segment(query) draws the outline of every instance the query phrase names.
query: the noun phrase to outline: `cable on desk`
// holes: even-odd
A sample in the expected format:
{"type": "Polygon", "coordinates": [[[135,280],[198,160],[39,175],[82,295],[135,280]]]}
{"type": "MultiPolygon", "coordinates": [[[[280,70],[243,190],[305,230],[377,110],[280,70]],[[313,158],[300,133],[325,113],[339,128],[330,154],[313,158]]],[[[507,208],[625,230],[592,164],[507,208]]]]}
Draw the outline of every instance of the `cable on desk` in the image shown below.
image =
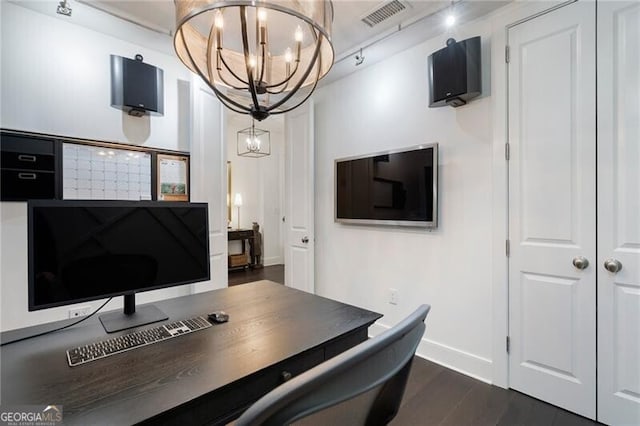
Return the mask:
{"type": "Polygon", "coordinates": [[[28,336],[14,340],[9,341],[0,343],[0,346],[4,346],[10,344],[36,337],[63,330],[64,329],[71,327],[80,323],[86,320],[94,315],[98,312],[108,303],[114,298],[111,297],[92,313],[75,322],[59,328],[39,333],[34,335],[28,336]]]}

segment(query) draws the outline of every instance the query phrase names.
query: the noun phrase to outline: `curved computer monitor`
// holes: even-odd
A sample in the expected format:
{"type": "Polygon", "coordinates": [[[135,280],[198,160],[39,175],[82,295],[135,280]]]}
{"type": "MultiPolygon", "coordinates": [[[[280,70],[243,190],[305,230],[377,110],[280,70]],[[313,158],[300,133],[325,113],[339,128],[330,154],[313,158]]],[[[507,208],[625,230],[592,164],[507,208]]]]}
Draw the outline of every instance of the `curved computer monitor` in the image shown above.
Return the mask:
{"type": "Polygon", "coordinates": [[[151,304],[136,310],[134,293],[210,280],[208,233],[208,211],[206,203],[127,201],[89,201],[31,200],[28,205],[28,298],[30,311],[123,295],[125,299],[124,313],[118,312],[102,315],[100,319],[108,333],[166,319],[166,315],[151,304]]]}

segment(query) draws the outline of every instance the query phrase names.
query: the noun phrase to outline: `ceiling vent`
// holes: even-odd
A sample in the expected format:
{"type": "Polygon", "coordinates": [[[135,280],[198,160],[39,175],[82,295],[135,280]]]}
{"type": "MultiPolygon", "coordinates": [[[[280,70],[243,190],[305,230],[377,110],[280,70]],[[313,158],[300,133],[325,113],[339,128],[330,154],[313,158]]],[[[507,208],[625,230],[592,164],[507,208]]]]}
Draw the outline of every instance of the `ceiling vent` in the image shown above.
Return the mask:
{"type": "Polygon", "coordinates": [[[409,7],[407,3],[396,0],[392,0],[380,4],[374,9],[361,18],[362,21],[370,27],[373,27],[378,24],[407,9],[409,7]]]}

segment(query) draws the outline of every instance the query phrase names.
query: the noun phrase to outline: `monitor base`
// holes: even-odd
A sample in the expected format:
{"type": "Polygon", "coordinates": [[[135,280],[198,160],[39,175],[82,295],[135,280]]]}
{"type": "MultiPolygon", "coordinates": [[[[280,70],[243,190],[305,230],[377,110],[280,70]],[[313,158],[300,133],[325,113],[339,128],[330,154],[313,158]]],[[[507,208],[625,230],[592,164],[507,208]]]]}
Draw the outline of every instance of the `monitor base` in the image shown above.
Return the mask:
{"type": "Polygon", "coordinates": [[[138,307],[134,313],[130,314],[126,314],[122,312],[114,312],[101,315],[99,318],[106,332],[111,333],[148,324],[165,320],[169,318],[166,314],[154,305],[148,305],[146,306],[138,307]]]}

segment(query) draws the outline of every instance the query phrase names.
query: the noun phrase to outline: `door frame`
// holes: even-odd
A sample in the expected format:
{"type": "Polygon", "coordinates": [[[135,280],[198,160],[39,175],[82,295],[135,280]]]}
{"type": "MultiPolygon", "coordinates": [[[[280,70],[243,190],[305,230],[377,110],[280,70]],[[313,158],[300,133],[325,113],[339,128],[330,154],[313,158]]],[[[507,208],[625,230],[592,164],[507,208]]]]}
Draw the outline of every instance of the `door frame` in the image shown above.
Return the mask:
{"type": "Polygon", "coordinates": [[[509,234],[509,171],[506,156],[506,146],[508,139],[508,65],[506,61],[509,29],[515,26],[573,3],[578,0],[565,1],[522,3],[506,10],[495,18],[504,23],[503,29],[495,31],[492,35],[492,106],[494,113],[494,120],[492,154],[492,180],[493,196],[492,207],[493,211],[492,226],[493,231],[492,246],[492,294],[492,384],[504,388],[509,388],[509,357],[506,348],[509,331],[509,260],[506,253],[509,234]]]}

